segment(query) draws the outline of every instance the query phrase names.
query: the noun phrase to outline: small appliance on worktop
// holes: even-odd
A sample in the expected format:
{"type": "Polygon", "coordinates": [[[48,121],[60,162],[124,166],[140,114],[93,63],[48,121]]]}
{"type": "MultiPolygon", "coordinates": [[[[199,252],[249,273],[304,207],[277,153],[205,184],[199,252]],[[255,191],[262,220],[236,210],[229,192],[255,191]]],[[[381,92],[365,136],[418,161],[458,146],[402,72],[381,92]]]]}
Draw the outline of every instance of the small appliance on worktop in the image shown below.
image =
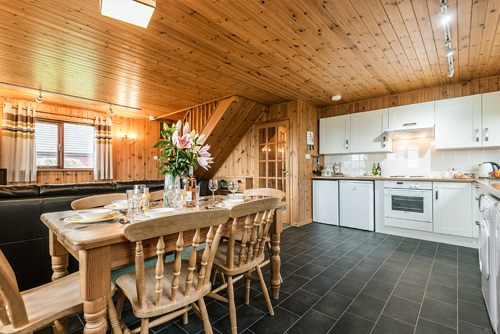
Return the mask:
{"type": "Polygon", "coordinates": [[[500,177],[500,167],[497,163],[493,162],[483,162],[483,163],[479,165],[479,178],[486,178],[495,177],[500,177]]]}

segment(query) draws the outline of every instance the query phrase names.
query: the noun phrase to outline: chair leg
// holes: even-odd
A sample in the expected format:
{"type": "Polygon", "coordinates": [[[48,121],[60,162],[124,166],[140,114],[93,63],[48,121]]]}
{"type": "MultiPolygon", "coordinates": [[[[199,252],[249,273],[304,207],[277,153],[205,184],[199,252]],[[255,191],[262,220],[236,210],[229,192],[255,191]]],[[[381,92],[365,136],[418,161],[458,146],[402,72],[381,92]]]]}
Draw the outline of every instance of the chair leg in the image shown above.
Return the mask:
{"type": "Polygon", "coordinates": [[[143,318],[141,322],[141,327],[140,334],[148,334],[149,332],[149,318],[143,318]]]}
{"type": "Polygon", "coordinates": [[[266,303],[268,307],[268,310],[271,316],[275,315],[274,314],[273,308],[270,300],[266,284],[265,284],[261,270],[259,266],[258,265],[255,267],[258,276],[261,287],[266,303]]]}
{"type": "Polygon", "coordinates": [[[120,325],[120,321],[117,314],[117,311],[114,304],[112,300],[111,294],[109,294],[107,298],[108,314],[112,329],[112,334],[123,334],[120,325]]]}
{"type": "Polygon", "coordinates": [[[118,294],[116,304],[116,310],[118,319],[121,319],[122,312],[124,304],[124,299],[125,297],[123,291],[120,289],[118,289],[118,294]]]}
{"type": "Polygon", "coordinates": [[[223,272],[219,272],[219,273],[221,277],[222,284],[225,284],[226,282],[225,276],[223,272]]]}
{"type": "Polygon", "coordinates": [[[182,317],[183,321],[183,323],[184,325],[188,323],[188,312],[185,312],[182,317]]]}
{"type": "Polygon", "coordinates": [[[231,326],[231,330],[232,334],[237,334],[237,327],[236,310],[234,296],[233,276],[228,276],[227,279],[227,286],[229,305],[230,320],[231,326]]]}
{"type": "MultiPolygon", "coordinates": [[[[249,303],[251,283],[251,280],[247,278],[246,279],[246,287],[245,300],[245,304],[248,305],[249,303]]],[[[251,272],[251,270],[246,273],[249,275],[251,275],[252,270],[251,272]]]]}
{"type": "Polygon", "coordinates": [[[220,272],[216,269],[213,270],[212,281],[212,285],[214,285],[216,280],[217,274],[218,273],[220,272]]]}
{"type": "Polygon", "coordinates": [[[54,321],[53,329],[55,334],[66,334],[66,330],[62,324],[57,320],[54,321]]]}
{"type": "Polygon", "coordinates": [[[204,327],[205,333],[209,334],[213,334],[213,332],[209,319],[208,314],[205,303],[203,297],[198,300],[198,304],[200,309],[201,316],[204,327]]]}

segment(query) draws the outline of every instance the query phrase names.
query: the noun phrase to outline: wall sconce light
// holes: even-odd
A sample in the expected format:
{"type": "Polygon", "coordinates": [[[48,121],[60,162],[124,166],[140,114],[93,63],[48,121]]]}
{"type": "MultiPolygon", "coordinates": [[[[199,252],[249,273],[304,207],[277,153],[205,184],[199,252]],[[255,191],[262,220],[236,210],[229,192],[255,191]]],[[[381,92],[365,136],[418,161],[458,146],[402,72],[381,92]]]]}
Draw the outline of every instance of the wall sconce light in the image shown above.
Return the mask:
{"type": "Polygon", "coordinates": [[[128,139],[128,142],[129,144],[134,142],[133,141],[136,139],[136,135],[134,134],[130,134],[128,135],[122,132],[120,135],[122,139],[123,142],[126,143],[128,139]]]}
{"type": "Polygon", "coordinates": [[[39,103],[41,103],[43,98],[42,97],[42,92],[40,89],[39,94],[40,95],[36,98],[36,102],[39,103]]]}

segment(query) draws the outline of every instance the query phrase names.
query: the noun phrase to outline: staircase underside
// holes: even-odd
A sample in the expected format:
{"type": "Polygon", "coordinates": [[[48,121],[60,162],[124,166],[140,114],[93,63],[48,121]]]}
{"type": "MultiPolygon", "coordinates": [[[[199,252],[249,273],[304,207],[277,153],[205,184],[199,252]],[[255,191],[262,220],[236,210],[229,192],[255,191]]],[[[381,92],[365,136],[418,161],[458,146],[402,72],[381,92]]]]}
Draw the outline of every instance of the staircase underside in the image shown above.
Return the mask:
{"type": "Polygon", "coordinates": [[[211,167],[207,170],[200,167],[194,172],[203,180],[209,180],[223,164],[227,158],[250,128],[257,119],[266,106],[251,100],[236,96],[233,97],[225,99],[220,102],[201,132],[201,133],[207,135],[204,144],[208,144],[211,147],[209,151],[214,159],[211,167]]]}

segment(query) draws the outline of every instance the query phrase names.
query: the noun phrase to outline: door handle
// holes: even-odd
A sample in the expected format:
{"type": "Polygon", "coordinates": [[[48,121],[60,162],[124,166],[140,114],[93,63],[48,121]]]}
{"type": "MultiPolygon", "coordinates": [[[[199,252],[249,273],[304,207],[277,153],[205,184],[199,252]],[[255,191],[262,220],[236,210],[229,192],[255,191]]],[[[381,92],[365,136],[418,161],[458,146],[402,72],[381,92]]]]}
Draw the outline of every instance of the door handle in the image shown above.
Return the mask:
{"type": "Polygon", "coordinates": [[[439,198],[438,192],[438,188],[436,186],[435,191],[435,199],[438,200],[439,198]]]}
{"type": "Polygon", "coordinates": [[[476,129],[475,132],[475,141],[478,142],[479,142],[480,137],[479,136],[479,129],[476,129]]]}
{"type": "Polygon", "coordinates": [[[480,222],[479,221],[475,221],[475,224],[479,226],[480,224],[480,222]]]}
{"type": "Polygon", "coordinates": [[[287,170],[282,170],[283,174],[286,174],[287,177],[289,175],[289,171],[287,170]]]}
{"type": "Polygon", "coordinates": [[[407,123],[403,124],[403,128],[405,126],[414,126],[418,124],[415,122],[412,123],[407,123]]]}
{"type": "Polygon", "coordinates": [[[347,139],[345,142],[345,148],[348,149],[349,147],[349,142],[347,139]]]}
{"type": "Polygon", "coordinates": [[[488,141],[489,139],[489,129],[487,128],[484,129],[485,133],[485,141],[488,141]]]}

